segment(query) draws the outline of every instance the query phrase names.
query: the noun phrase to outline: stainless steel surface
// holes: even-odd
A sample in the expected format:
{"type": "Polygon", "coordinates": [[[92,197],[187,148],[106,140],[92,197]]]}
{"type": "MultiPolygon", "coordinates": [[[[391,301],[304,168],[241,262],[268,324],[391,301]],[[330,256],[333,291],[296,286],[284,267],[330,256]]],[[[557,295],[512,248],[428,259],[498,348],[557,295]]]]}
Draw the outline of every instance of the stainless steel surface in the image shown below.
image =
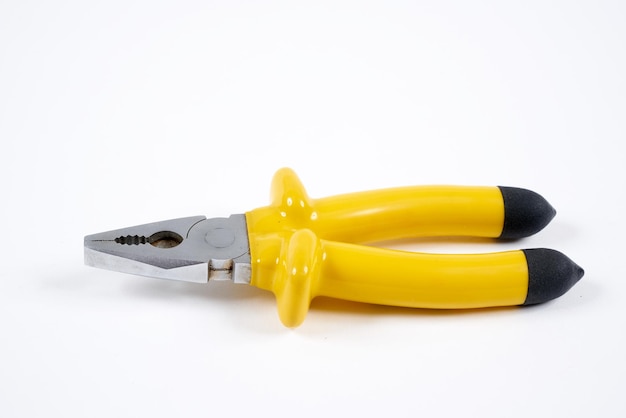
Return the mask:
{"type": "Polygon", "coordinates": [[[140,225],[91,235],[84,237],[85,257],[85,264],[96,267],[122,272],[158,278],[204,283],[210,280],[231,280],[237,283],[249,284],[251,272],[249,247],[245,217],[242,213],[225,218],[216,218],[208,219],[203,216],[188,217],[140,225]]]}

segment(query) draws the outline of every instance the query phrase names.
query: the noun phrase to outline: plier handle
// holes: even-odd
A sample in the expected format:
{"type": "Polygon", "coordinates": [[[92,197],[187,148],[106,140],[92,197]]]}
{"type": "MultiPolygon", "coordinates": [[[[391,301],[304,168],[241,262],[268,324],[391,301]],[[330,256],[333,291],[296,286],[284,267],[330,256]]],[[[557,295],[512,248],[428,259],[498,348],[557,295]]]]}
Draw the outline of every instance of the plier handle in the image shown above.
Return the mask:
{"type": "Polygon", "coordinates": [[[543,197],[529,190],[506,187],[415,186],[363,192],[311,200],[293,170],[283,168],[276,173],[272,182],[270,204],[239,215],[223,218],[190,217],[106,232],[85,237],[85,263],[99,267],[156,277],[205,282],[212,278],[244,283],[273,292],[277,300],[279,317],[285,326],[294,327],[303,322],[313,297],[322,296],[369,303],[409,307],[455,309],[534,304],[557,298],[571,288],[585,273],[581,268],[560,252],[541,248],[481,254],[435,254],[400,251],[359,244],[411,237],[465,236],[515,239],[532,235],[545,227],[555,215],[555,210],[543,197]]]}

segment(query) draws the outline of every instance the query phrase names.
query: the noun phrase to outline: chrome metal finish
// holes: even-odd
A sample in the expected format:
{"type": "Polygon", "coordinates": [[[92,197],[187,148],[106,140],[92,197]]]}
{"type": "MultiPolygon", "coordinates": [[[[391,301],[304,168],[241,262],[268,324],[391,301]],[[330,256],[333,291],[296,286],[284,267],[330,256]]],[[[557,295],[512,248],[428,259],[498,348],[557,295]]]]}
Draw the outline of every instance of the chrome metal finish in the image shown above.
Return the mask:
{"type": "Polygon", "coordinates": [[[236,283],[250,283],[251,270],[249,246],[245,216],[240,214],[224,218],[207,219],[203,216],[176,219],[142,225],[86,236],[84,240],[85,252],[85,264],[116,271],[158,278],[204,283],[210,280],[230,280],[236,283]]]}

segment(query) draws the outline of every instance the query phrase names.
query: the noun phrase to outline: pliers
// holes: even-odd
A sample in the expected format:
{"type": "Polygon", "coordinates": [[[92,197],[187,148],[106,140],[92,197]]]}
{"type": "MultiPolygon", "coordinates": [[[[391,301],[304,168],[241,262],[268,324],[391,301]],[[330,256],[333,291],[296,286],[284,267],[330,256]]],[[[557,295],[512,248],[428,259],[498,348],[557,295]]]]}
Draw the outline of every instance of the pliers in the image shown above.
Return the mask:
{"type": "Polygon", "coordinates": [[[283,167],[272,179],[270,205],[225,218],[186,217],[89,235],[84,238],[85,264],[143,276],[203,283],[213,280],[227,280],[271,291],[276,295],[279,316],[284,326],[295,327],[303,322],[313,297],[322,296],[368,303],[420,308],[456,309],[537,304],[559,297],[570,289],[584,274],[584,270],[559,251],[542,248],[479,254],[439,254],[407,252],[357,244],[412,237],[459,236],[491,237],[507,240],[529,236],[543,229],[557,213],[541,195],[529,190],[509,187],[441,186],[414,186],[361,192],[311,200],[294,171],[283,167]]]}

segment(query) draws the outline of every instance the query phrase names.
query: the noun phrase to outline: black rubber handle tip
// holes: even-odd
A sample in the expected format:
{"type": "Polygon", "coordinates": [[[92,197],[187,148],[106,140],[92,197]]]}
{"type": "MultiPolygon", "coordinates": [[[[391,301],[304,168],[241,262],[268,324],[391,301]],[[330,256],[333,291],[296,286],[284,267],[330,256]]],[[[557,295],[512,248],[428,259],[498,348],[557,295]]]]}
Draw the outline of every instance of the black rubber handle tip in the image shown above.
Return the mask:
{"type": "Polygon", "coordinates": [[[564,294],[582,278],[584,274],[584,270],[565,255],[555,250],[541,248],[539,249],[529,249],[523,250],[527,260],[529,281],[528,288],[528,293],[524,305],[529,305],[541,303],[554,299],[564,294]]]}
{"type": "Polygon", "coordinates": [[[504,203],[505,213],[504,223],[502,232],[499,238],[506,239],[516,239],[526,237],[535,234],[541,230],[553,219],[556,214],[556,210],[540,195],[530,190],[519,188],[498,186],[502,194],[504,203]]]}

